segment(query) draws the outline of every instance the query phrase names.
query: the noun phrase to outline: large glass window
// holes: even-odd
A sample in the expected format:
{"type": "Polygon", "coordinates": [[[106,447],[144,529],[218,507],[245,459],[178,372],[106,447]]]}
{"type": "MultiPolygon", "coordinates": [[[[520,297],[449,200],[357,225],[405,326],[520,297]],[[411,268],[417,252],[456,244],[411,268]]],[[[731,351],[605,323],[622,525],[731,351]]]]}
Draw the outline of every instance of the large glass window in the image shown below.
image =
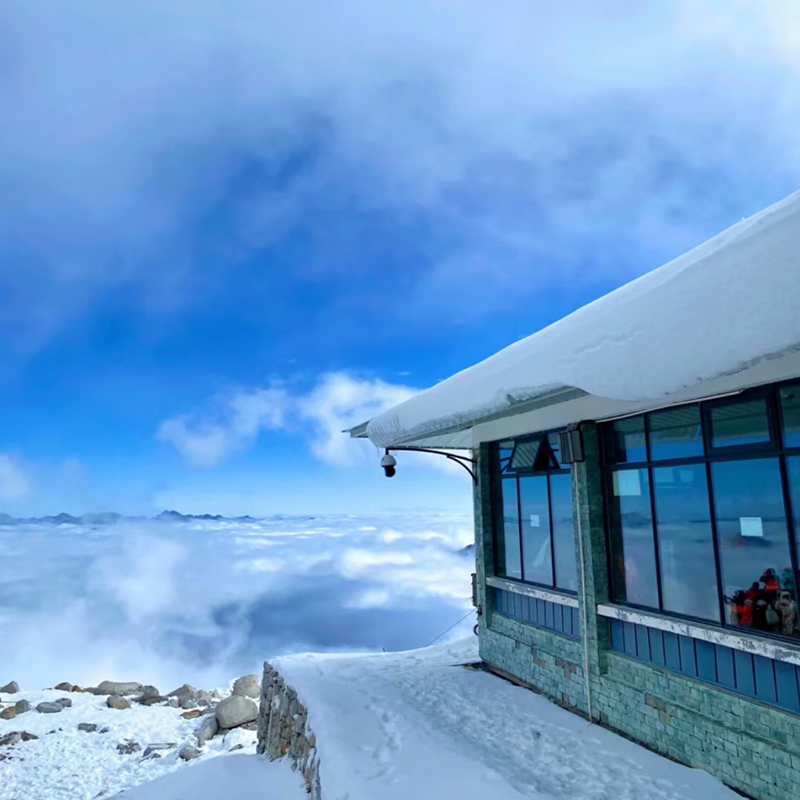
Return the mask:
{"type": "Polygon", "coordinates": [[[609,517],[613,559],[612,574],[615,596],[619,599],[639,605],[658,606],[658,585],[656,579],[656,566],[648,475],[645,469],[627,469],[611,472],[612,491],[609,500],[609,517]]]}
{"type": "Polygon", "coordinates": [[[602,437],[606,467],[606,502],[612,594],[616,601],[778,636],[800,638],[800,614],[797,607],[798,563],[800,559],[800,383],[761,388],[732,397],[657,411],[605,424],[602,437]]]}
{"type": "Polygon", "coordinates": [[[719,599],[708,491],[704,464],[687,464],[679,466],[661,466],[653,469],[653,482],[664,609],[673,613],[716,621],[720,620],[719,599]]]}
{"type": "Polygon", "coordinates": [[[561,466],[558,459],[558,436],[552,433],[525,437],[512,441],[499,442],[494,448],[493,467],[495,484],[496,520],[495,550],[497,575],[574,592],[577,588],[577,577],[570,471],[561,466]]]}

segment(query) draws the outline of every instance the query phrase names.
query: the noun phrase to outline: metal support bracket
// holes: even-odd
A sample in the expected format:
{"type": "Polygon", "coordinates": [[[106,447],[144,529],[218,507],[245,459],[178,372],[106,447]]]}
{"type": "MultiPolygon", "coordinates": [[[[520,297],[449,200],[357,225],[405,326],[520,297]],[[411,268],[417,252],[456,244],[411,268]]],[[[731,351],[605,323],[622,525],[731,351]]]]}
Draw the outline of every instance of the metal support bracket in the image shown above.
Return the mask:
{"type": "Polygon", "coordinates": [[[473,480],[473,483],[477,485],[478,481],[476,473],[470,465],[477,465],[477,459],[456,455],[446,451],[410,446],[398,446],[386,448],[386,453],[393,451],[407,451],[441,455],[458,464],[468,471],[473,480]]]}

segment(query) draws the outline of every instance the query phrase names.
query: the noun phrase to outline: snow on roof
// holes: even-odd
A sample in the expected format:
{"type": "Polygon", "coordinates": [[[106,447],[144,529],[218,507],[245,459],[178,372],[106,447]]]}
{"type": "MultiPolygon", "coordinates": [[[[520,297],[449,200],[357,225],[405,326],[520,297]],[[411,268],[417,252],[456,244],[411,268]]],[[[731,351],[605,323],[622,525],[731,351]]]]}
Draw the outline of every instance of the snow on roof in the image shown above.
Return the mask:
{"type": "Polygon", "coordinates": [[[800,191],[738,223],[680,257],[618,289],[374,418],[367,426],[367,435],[376,445],[385,447],[432,437],[445,430],[469,426],[488,417],[510,412],[545,395],[578,390],[600,397],[636,401],[660,397],[745,368],[761,360],[800,349],[800,191]]]}

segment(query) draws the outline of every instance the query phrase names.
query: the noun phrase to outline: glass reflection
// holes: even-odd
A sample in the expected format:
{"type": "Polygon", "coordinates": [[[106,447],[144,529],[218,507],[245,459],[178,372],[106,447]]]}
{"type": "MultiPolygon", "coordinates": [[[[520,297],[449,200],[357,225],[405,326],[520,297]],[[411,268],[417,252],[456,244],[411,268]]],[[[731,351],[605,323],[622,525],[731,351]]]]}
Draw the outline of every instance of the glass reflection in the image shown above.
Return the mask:
{"type": "Polygon", "coordinates": [[[615,599],[652,608],[658,608],[658,597],[655,562],[655,550],[650,502],[648,474],[645,469],[619,470],[612,473],[612,488],[609,513],[612,566],[612,582],[615,599]]]}
{"type": "Polygon", "coordinates": [[[522,534],[523,578],[527,581],[553,586],[552,557],[550,535],[550,518],[548,504],[548,488],[546,476],[521,477],[519,482],[522,534]]]}
{"type": "Polygon", "coordinates": [[[800,446],[800,385],[785,387],[780,390],[780,399],[782,411],[784,443],[788,447],[796,447],[800,446]]]}
{"type": "Polygon", "coordinates": [[[576,548],[571,481],[571,474],[558,474],[550,476],[550,483],[552,518],[555,560],[556,587],[570,591],[577,591],[578,585],[577,579],[576,548]]]}
{"type": "Polygon", "coordinates": [[[519,531],[519,519],[517,499],[517,478],[502,479],[502,536],[498,538],[498,562],[497,567],[500,574],[509,578],[522,579],[519,531]]]}
{"type": "Polygon", "coordinates": [[[770,439],[766,399],[760,398],[755,400],[733,403],[728,403],[712,408],[710,413],[712,440],[712,447],[727,447],[751,445],[761,443],[768,443],[770,439]]]}
{"type": "Polygon", "coordinates": [[[730,624],[797,638],[797,610],[794,580],[778,460],[774,458],[719,462],[712,464],[712,473],[716,519],[720,550],[724,595],[730,624]]]}
{"type": "Polygon", "coordinates": [[[649,420],[649,431],[652,460],[659,460],[690,457],[704,455],[699,405],[692,405],[651,413],[649,420]]]}
{"type": "Polygon", "coordinates": [[[646,460],[646,445],[644,429],[644,416],[637,416],[615,421],[606,427],[606,447],[608,460],[619,463],[628,462],[640,462],[646,460]]]}
{"type": "Polygon", "coordinates": [[[653,482],[662,586],[663,610],[720,622],[718,591],[705,465],[653,468],[653,482]]]}

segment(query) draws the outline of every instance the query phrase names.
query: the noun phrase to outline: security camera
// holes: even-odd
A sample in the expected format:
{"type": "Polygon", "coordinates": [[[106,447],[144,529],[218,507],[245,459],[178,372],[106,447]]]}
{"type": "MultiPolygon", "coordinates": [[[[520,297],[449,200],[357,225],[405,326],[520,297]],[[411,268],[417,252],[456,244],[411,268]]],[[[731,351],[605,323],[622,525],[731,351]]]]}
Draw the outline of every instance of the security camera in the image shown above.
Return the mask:
{"type": "Polygon", "coordinates": [[[380,464],[384,470],[386,477],[391,478],[396,474],[396,469],[397,461],[387,450],[385,454],[382,458],[380,464]]]}

